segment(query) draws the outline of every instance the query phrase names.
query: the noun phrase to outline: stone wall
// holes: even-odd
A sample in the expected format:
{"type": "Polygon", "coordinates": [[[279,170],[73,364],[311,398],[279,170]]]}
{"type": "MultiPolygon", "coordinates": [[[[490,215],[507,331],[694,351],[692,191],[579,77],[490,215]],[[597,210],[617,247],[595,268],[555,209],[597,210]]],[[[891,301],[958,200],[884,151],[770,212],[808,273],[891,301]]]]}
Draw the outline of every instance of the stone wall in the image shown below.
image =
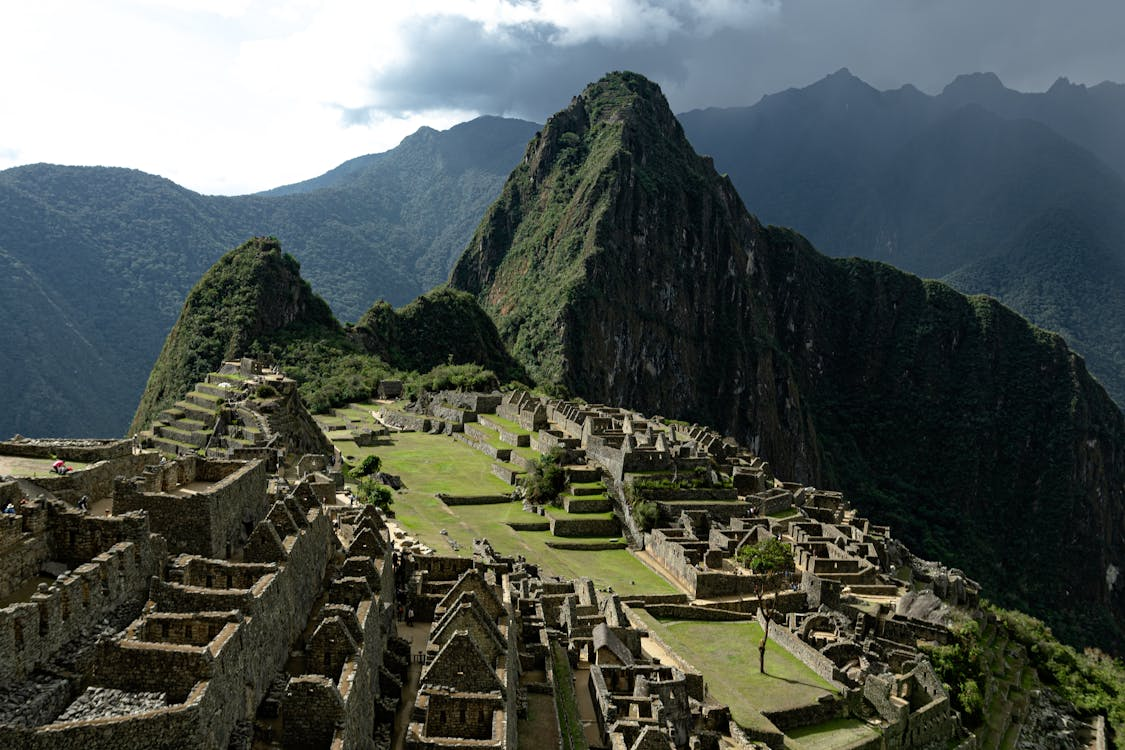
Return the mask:
{"type": "MultiPolygon", "coordinates": [[[[147,511],[152,530],[167,538],[170,552],[200,554],[209,557],[226,557],[245,542],[256,523],[268,511],[266,464],[260,460],[248,463],[199,461],[187,460],[193,463],[180,469],[179,483],[195,481],[215,481],[206,491],[194,494],[172,494],[168,492],[146,492],[139,488],[157,483],[157,477],[139,481],[120,478],[115,481],[113,508],[115,514],[138,510],[147,511]]],[[[170,485],[167,477],[160,477],[159,482],[162,487],[170,485]]]]}
{"type": "Polygon", "coordinates": [[[283,748],[287,750],[304,750],[308,748],[328,748],[336,732],[336,726],[344,721],[344,701],[332,679],[319,675],[302,675],[289,680],[281,705],[281,710],[284,720],[283,748]]]}
{"type": "Polygon", "coordinates": [[[568,518],[550,517],[550,527],[553,535],[559,537],[613,537],[619,534],[619,524],[615,518],[568,518]]]}
{"type": "Polygon", "coordinates": [[[0,441],[0,455],[30,458],[49,458],[56,457],[69,461],[92,463],[126,456],[132,454],[132,441],[128,439],[29,439],[0,441]]]}
{"type": "MultiPolygon", "coordinates": [[[[769,638],[784,648],[809,668],[831,684],[833,688],[842,692],[844,688],[841,682],[842,676],[832,661],[805,642],[785,626],[774,622],[769,629],[769,638]]],[[[765,627],[764,619],[759,612],[757,620],[760,626],[765,627]]]]}
{"type": "Polygon", "coordinates": [[[427,416],[386,408],[382,408],[377,413],[378,418],[387,426],[403,431],[430,432],[432,425],[432,420],[427,416]]]}
{"type": "Polygon", "coordinates": [[[50,559],[50,550],[46,534],[24,534],[24,514],[0,514],[0,597],[8,597],[38,573],[43,563],[50,559]]]}
{"type": "Polygon", "coordinates": [[[724,609],[675,604],[651,604],[645,606],[646,611],[658,618],[672,618],[684,620],[709,621],[746,621],[755,619],[755,615],[748,612],[740,612],[724,609]]]}
{"type": "Polygon", "coordinates": [[[51,659],[63,645],[80,635],[89,624],[100,620],[124,603],[142,596],[148,587],[149,580],[159,569],[159,562],[151,547],[133,542],[122,542],[95,556],[88,562],[78,566],[66,577],[56,582],[48,592],[32,594],[28,602],[14,604],[0,610],[0,681],[8,682],[22,679],[39,665],[51,659]]]}
{"type": "Polygon", "coordinates": [[[438,499],[448,506],[469,505],[507,504],[513,501],[511,495],[486,495],[466,496],[450,495],[443,493],[437,493],[438,499]]]}
{"type": "Polygon", "coordinates": [[[499,393],[490,393],[455,391],[440,391],[437,395],[438,400],[447,404],[480,414],[495,414],[497,407],[503,402],[503,395],[499,393]]]}
{"type": "Polygon", "coordinates": [[[80,470],[64,475],[51,475],[35,478],[34,483],[57,497],[74,505],[81,496],[86,495],[94,500],[112,497],[114,488],[114,479],[119,476],[135,476],[141,473],[145,467],[160,459],[153,454],[130,454],[99,462],[80,470]]]}

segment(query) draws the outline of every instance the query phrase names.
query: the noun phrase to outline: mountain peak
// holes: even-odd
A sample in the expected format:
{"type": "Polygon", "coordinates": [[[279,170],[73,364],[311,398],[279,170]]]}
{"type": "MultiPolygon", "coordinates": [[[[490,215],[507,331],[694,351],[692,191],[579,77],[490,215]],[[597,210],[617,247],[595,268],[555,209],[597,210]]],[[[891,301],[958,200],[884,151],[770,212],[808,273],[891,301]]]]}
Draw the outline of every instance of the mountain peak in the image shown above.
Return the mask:
{"type": "Polygon", "coordinates": [[[947,95],[965,97],[978,97],[1006,92],[1008,90],[997,75],[992,72],[976,72],[978,73],[963,74],[959,75],[943,89],[942,96],[947,95]]]}

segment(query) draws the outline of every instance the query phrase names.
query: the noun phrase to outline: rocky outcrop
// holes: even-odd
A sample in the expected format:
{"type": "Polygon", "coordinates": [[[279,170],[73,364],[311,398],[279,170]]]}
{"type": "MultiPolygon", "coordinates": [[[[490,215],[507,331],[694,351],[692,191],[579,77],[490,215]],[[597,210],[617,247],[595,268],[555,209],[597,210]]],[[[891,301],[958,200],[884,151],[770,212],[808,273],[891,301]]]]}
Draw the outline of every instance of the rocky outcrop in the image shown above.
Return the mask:
{"type": "Polygon", "coordinates": [[[992,299],[964,295],[873,261],[826,259],[793,231],[763,226],[746,211],[730,182],[691,149],[657,86],[634,74],[617,73],[592,84],[534,140],[451,274],[451,285],[476,294],[514,354],[533,376],[587,398],[704,423],[734,435],[769,460],[778,475],[844,491],[862,511],[895,528],[912,548],[929,558],[939,558],[983,582],[989,597],[1047,618],[1064,637],[1121,648],[1125,591],[1108,572],[1125,565],[1125,420],[1063,339],[1035,328],[992,299]]]}

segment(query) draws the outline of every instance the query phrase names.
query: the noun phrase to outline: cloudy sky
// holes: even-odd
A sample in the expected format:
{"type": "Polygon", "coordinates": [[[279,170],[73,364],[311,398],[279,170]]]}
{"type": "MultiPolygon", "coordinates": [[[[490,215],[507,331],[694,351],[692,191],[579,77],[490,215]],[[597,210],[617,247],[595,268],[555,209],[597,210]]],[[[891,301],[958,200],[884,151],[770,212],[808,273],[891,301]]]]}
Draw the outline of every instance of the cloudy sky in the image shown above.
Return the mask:
{"type": "Polygon", "coordinates": [[[1011,88],[1039,92],[1063,75],[1080,84],[1125,79],[1125,4],[1115,0],[662,0],[104,0],[38,0],[4,4],[0,12],[0,169],[33,162],[126,166],[162,175],[201,193],[231,194],[255,191],[315,176],[353,156],[386,150],[423,124],[441,129],[485,112],[541,121],[609,69],[635,69],[660,83],[675,109],[752,104],[763,95],[791,86],[804,86],[843,66],[880,89],[911,83],[934,94],[960,72],[995,71],[1011,88]]]}

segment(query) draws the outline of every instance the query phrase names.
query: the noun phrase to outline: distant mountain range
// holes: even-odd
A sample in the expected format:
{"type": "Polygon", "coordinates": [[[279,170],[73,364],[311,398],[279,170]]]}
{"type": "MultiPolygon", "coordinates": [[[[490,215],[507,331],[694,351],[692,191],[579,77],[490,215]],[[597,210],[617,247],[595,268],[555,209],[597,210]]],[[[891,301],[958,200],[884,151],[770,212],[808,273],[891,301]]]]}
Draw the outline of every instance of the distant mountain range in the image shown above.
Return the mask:
{"type": "Polygon", "coordinates": [[[763,221],[797,228],[824,252],[837,257],[854,256],[882,260],[925,277],[942,278],[963,292],[993,295],[1043,327],[1063,334],[1119,403],[1125,403],[1125,143],[1125,86],[1108,83],[1089,88],[1061,80],[1043,94],[1024,94],[1006,89],[993,74],[960,76],[939,95],[929,96],[910,86],[879,92],[843,69],[810,86],[766,97],[752,107],[692,111],[678,116],[697,151],[713,156],[717,170],[728,173],[746,204],[763,221]]]}
{"type": "MultiPolygon", "coordinates": [[[[246,197],[201,196],[161,178],[130,170],[33,165],[0,172],[0,273],[6,285],[0,300],[0,345],[19,365],[0,370],[0,434],[115,435],[125,432],[148,373],[191,285],[223,252],[254,235],[276,235],[302,264],[302,274],[342,320],[355,320],[379,298],[400,306],[443,280],[539,125],[487,116],[440,133],[424,127],[392,151],[352,159],[320,177],[246,197]]],[[[692,144],[729,175],[745,202],[763,221],[798,228],[829,255],[877,258],[924,276],[943,278],[963,291],[993,294],[1037,323],[1064,335],[1120,404],[1125,402],[1125,306],[1122,254],[1125,152],[1125,87],[1113,83],[1086,88],[1061,81],[1041,95],[1012,92],[987,73],[961,77],[935,97],[909,87],[881,93],[842,70],[807,88],[771,95],[752,107],[687,112],[679,117],[692,144]]]]}
{"type": "Polygon", "coordinates": [[[439,132],[424,127],[391,152],[355,159],[316,179],[253,196],[229,197],[202,196],[161,178],[131,170],[33,165],[0,172],[0,275],[5,291],[0,297],[0,346],[12,364],[0,370],[0,435],[121,435],[126,431],[149,372],[192,284],[225,252],[253,235],[276,235],[302,263],[302,272],[342,319],[355,320],[379,298],[401,306],[444,280],[480,217],[538,125],[517,120],[485,117],[439,132]]]}

